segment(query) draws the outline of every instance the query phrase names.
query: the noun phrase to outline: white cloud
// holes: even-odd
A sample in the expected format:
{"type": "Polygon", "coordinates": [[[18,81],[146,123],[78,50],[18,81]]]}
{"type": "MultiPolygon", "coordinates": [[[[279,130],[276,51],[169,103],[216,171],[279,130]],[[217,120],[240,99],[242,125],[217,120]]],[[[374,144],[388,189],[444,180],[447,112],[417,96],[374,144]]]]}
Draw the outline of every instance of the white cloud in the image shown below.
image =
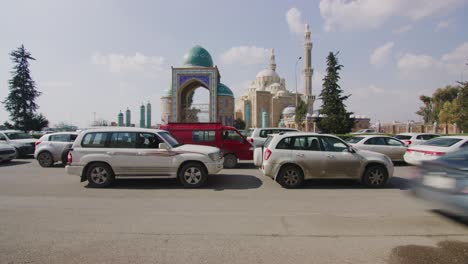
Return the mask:
{"type": "Polygon", "coordinates": [[[401,34],[412,30],[413,28],[413,26],[409,24],[404,26],[403,26],[393,31],[393,33],[397,34],[401,34]]]}
{"type": "Polygon", "coordinates": [[[443,20],[445,21],[441,21],[436,25],[435,30],[437,32],[443,29],[447,28],[451,26],[451,21],[449,20],[443,20]]]}
{"type": "Polygon", "coordinates": [[[436,74],[447,73],[451,74],[456,75],[460,74],[460,71],[463,70],[465,64],[468,57],[468,42],[465,42],[456,48],[452,51],[442,55],[440,59],[435,58],[431,56],[423,54],[418,55],[416,54],[408,53],[404,54],[400,57],[397,65],[401,75],[406,76],[417,73],[436,74]]]}
{"type": "Polygon", "coordinates": [[[109,71],[113,73],[134,72],[155,72],[163,70],[164,58],[157,56],[146,56],[138,52],[134,55],[130,56],[119,54],[112,54],[104,55],[97,52],[93,54],[91,59],[93,64],[107,67],[109,71]]]}
{"type": "Polygon", "coordinates": [[[372,93],[381,94],[385,92],[385,90],[384,89],[373,84],[372,83],[369,87],[369,89],[372,93]]]}
{"type": "Polygon", "coordinates": [[[271,52],[270,50],[265,48],[253,46],[240,46],[236,47],[233,47],[223,53],[220,58],[222,63],[227,64],[243,64],[248,65],[264,63],[266,62],[271,52]]]}
{"type": "Polygon", "coordinates": [[[404,0],[358,0],[354,1],[342,0],[321,0],[319,6],[321,15],[325,20],[323,28],[326,31],[333,31],[338,29],[343,30],[360,30],[373,29],[377,28],[392,17],[396,16],[403,17],[416,21],[432,15],[450,11],[464,3],[464,0],[414,0],[410,1],[404,0]]]}
{"type": "Polygon", "coordinates": [[[302,15],[300,11],[296,8],[295,7],[290,9],[286,12],[286,20],[288,24],[290,31],[297,34],[302,34],[304,31],[305,27],[305,23],[302,22],[302,15]]]}
{"type": "Polygon", "coordinates": [[[394,42],[389,42],[379,47],[374,50],[370,56],[369,63],[377,67],[380,67],[386,64],[389,60],[391,55],[392,49],[394,46],[394,42]]]}

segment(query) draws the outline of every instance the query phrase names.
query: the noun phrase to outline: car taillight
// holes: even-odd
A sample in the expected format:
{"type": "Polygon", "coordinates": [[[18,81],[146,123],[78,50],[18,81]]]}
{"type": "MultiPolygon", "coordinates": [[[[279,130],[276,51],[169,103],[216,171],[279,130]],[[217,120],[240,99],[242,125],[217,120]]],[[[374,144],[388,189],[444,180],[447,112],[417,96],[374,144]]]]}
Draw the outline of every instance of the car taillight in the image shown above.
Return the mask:
{"type": "Polygon", "coordinates": [[[67,163],[70,164],[71,164],[73,159],[72,156],[72,152],[70,151],[67,156],[67,163]]]}
{"type": "Polygon", "coordinates": [[[427,155],[440,156],[445,155],[445,152],[429,151],[424,151],[424,154],[427,155]]]}
{"type": "Polygon", "coordinates": [[[410,140],[404,140],[405,144],[408,146],[412,144],[412,141],[410,140]]]}
{"type": "Polygon", "coordinates": [[[254,141],[253,137],[252,139],[251,137],[249,140],[250,143],[253,143],[254,141]]]}
{"type": "Polygon", "coordinates": [[[264,153],[264,160],[268,160],[270,157],[272,153],[272,151],[267,148],[264,153]]]}
{"type": "Polygon", "coordinates": [[[36,141],[35,143],[35,147],[36,146],[42,143],[42,141],[36,141]]]}

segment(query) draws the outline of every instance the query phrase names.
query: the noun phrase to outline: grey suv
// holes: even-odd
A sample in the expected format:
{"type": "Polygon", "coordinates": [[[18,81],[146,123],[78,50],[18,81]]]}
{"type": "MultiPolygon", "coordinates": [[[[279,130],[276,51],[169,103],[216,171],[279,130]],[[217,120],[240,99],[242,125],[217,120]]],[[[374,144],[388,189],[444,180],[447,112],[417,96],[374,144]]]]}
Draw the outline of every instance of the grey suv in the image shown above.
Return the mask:
{"type": "Polygon", "coordinates": [[[382,154],[369,151],[359,150],[354,149],[342,140],[335,136],[312,133],[288,133],[269,136],[263,148],[257,148],[254,153],[254,161],[255,165],[260,166],[264,175],[274,179],[285,188],[296,188],[302,185],[305,179],[320,178],[337,178],[357,179],[369,187],[382,187],[393,174],[394,167],[389,157],[382,154]]]}
{"type": "Polygon", "coordinates": [[[57,133],[47,134],[41,137],[36,143],[36,148],[34,153],[34,157],[38,160],[39,165],[42,167],[50,167],[56,162],[60,161],[65,166],[67,162],[67,155],[73,143],[79,134],[75,132],[59,132],[57,133]]]}

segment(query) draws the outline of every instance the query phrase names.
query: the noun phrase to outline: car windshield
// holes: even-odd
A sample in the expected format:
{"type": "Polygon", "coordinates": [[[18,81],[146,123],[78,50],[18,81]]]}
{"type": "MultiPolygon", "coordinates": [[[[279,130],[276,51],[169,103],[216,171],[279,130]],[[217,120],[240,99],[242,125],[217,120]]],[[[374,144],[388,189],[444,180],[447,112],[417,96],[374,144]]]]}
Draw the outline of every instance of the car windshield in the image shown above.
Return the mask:
{"type": "Polygon", "coordinates": [[[409,135],[397,135],[394,137],[400,140],[407,140],[411,139],[411,136],[409,135]]]}
{"type": "Polygon", "coordinates": [[[32,137],[32,136],[26,133],[20,132],[9,132],[5,133],[10,140],[23,139],[31,139],[32,137]]]}
{"type": "Polygon", "coordinates": [[[363,137],[353,137],[346,140],[346,141],[351,144],[355,144],[359,142],[363,139],[365,138],[363,137]]]}
{"type": "Polygon", "coordinates": [[[438,138],[435,138],[431,140],[425,142],[420,145],[422,145],[442,147],[449,147],[455,144],[460,141],[462,140],[458,138],[447,138],[442,137],[438,138]]]}
{"type": "Polygon", "coordinates": [[[166,132],[162,132],[158,134],[173,148],[176,147],[183,145],[183,144],[178,142],[178,140],[173,137],[170,133],[166,132]]]}

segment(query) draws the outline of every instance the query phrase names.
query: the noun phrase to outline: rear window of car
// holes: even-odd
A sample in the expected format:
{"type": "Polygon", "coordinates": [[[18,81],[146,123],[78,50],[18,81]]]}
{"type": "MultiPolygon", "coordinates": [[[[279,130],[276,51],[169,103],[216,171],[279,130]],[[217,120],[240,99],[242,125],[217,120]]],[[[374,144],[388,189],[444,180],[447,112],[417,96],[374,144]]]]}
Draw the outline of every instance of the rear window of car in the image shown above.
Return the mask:
{"type": "Polygon", "coordinates": [[[58,134],[56,135],[50,135],[49,140],[49,141],[58,142],[69,142],[70,140],[70,135],[68,134],[58,134]]]}
{"type": "Polygon", "coordinates": [[[273,136],[268,136],[266,140],[267,141],[265,141],[263,146],[266,148],[268,147],[273,138],[273,136]]]}
{"type": "Polygon", "coordinates": [[[108,138],[110,133],[102,132],[92,132],[85,135],[82,141],[82,147],[97,148],[101,148],[105,147],[105,144],[108,138]]]}
{"type": "Polygon", "coordinates": [[[408,135],[397,135],[394,137],[400,140],[407,140],[411,139],[412,136],[408,135]]]}
{"type": "Polygon", "coordinates": [[[359,142],[363,139],[365,138],[363,137],[353,137],[346,140],[346,141],[351,144],[355,144],[359,142]]]}
{"type": "Polygon", "coordinates": [[[425,142],[420,145],[424,145],[429,146],[446,147],[449,147],[461,141],[461,139],[457,138],[448,138],[438,137],[440,138],[435,138],[425,142]]]}

